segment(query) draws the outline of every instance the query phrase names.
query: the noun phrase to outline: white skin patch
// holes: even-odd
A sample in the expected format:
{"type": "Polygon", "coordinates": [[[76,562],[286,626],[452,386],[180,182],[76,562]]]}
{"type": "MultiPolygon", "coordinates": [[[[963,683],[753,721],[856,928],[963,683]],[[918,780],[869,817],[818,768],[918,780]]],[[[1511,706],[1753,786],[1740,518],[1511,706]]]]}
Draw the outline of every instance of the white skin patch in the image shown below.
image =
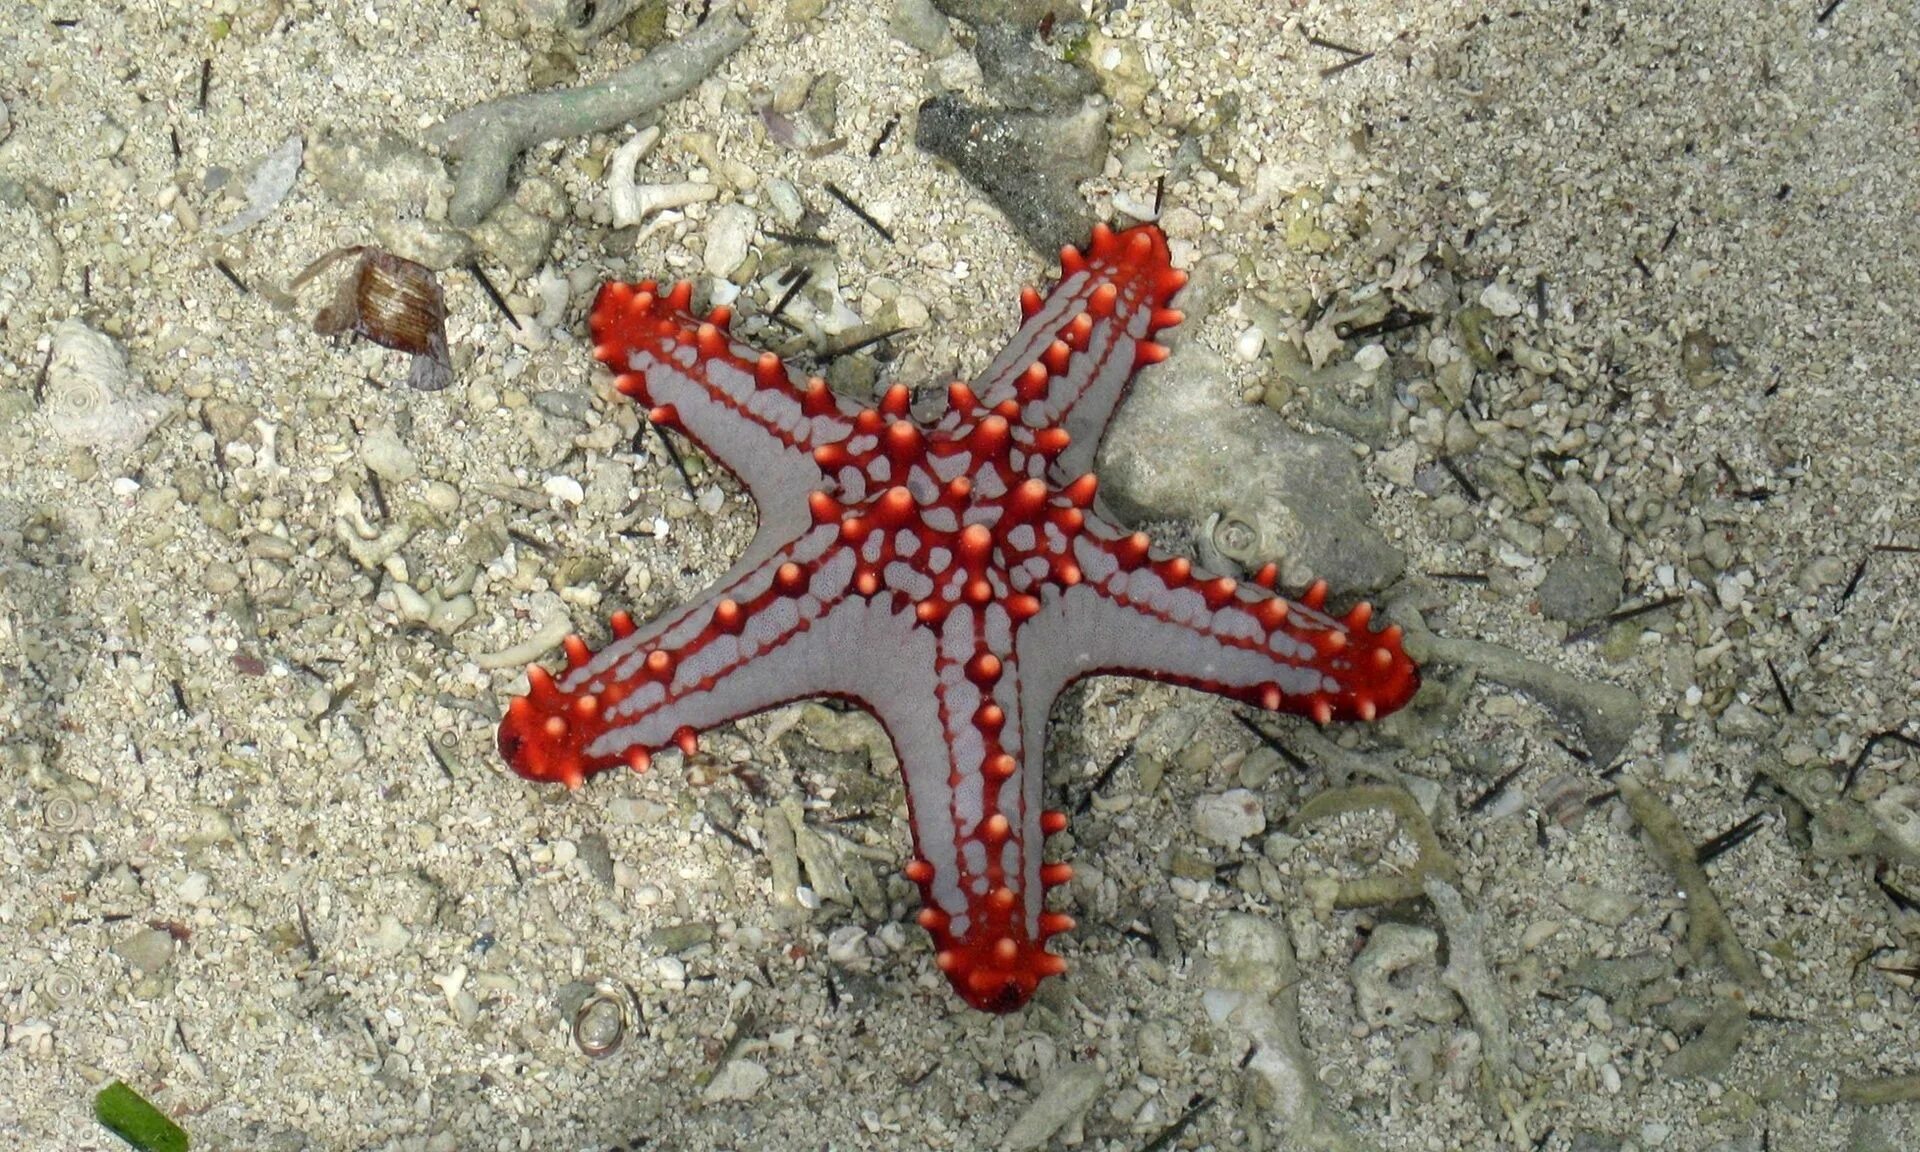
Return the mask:
{"type": "Polygon", "coordinates": [[[1086,538],[1076,538],[1073,547],[1075,558],[1085,577],[1096,582],[1103,582],[1118,569],[1118,561],[1113,555],[1086,538]]]}
{"type": "Polygon", "coordinates": [[[915,500],[917,504],[924,506],[936,499],[939,493],[939,485],[925,468],[916,466],[909,471],[906,481],[906,487],[915,500]]]}
{"type": "Polygon", "coordinates": [[[843,500],[849,503],[856,503],[866,498],[867,488],[865,474],[858,468],[850,464],[840,468],[836,475],[843,500]]]}
{"type": "Polygon", "coordinates": [[[832,599],[847,588],[852,579],[855,567],[854,557],[843,551],[835,554],[815,572],[809,586],[810,593],[824,601],[832,599]]]}
{"type": "Polygon", "coordinates": [[[887,585],[916,601],[930,597],[934,589],[933,579],[919,572],[911,564],[897,560],[888,564],[884,570],[887,585]]]}

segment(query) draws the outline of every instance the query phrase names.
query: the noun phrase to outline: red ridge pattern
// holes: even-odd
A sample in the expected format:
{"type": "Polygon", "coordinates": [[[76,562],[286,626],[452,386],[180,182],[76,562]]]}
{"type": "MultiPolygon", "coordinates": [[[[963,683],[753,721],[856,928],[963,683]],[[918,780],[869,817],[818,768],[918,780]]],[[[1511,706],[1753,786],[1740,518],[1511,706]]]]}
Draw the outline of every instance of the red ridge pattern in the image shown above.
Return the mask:
{"type": "Polygon", "coordinates": [[[1067,863],[1043,863],[1042,845],[1067,819],[1043,807],[1044,734],[1057,694],[1080,676],[1114,673],[1176,682],[1318,721],[1372,720],[1404,705],[1419,684],[1395,626],[1374,633],[1366,603],[1337,619],[1324,614],[1324,584],[1294,603],[1275,594],[1271,564],[1247,583],[1210,575],[1113,526],[1095,511],[1094,450],[1136,370],[1167,355],[1152,335],[1182,320],[1170,301],[1185,283],[1155,226],[1118,233],[1098,226],[1086,251],[1063,250],[1061,279],[1047,295],[1022,291],[1022,327],[980,378],[950,386],[948,412],[929,427],[914,421],[902,386],[863,409],[730,336],[728,310],[690,314],[690,285],[606,284],[590,316],[596,356],[616,372],[616,387],[737,474],[758,505],[760,525],[745,554],[708,594],[642,627],[616,614],[613,641],[598,653],[569,636],[559,678],[534,665],[499,729],[500,752],[519,775],[578,787],[590,774],[623,763],[639,771],[668,743],[693,752],[700,731],[803,696],[840,695],[871,710],[885,726],[901,760],[916,848],[905,874],[919,887],[937,964],[966,1002],[988,1011],[1013,1011],[1066,962],[1046,945],[1074,921],[1045,907],[1045,893],[1072,877],[1067,863]]]}

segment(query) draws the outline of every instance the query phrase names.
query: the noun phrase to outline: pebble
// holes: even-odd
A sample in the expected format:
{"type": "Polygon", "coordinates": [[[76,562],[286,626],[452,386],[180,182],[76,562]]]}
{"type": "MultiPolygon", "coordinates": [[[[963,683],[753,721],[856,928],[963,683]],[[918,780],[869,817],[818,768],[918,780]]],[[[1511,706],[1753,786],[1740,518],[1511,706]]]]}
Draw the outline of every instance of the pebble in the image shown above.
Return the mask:
{"type": "Polygon", "coordinates": [[[360,459],[365,466],[382,480],[394,483],[407,481],[418,474],[418,466],[414,455],[391,427],[380,427],[366,434],[360,445],[360,459]]]}
{"type": "Polygon", "coordinates": [[[1718,719],[1717,727],[1721,735],[1736,738],[1760,737],[1772,732],[1775,726],[1774,720],[1744,702],[1736,700],[1728,706],[1718,719]]]}
{"type": "Polygon", "coordinates": [[[1378,453],[1372,457],[1373,468],[1380,476],[1398,487],[1409,488],[1414,485],[1420,454],[1419,444],[1406,439],[1389,451],[1378,453]]]}
{"type": "Polygon", "coordinates": [[[391,913],[381,915],[376,929],[368,938],[368,942],[378,950],[390,953],[397,953],[405,949],[412,940],[412,933],[391,913]]]}
{"type": "Polygon", "coordinates": [[[212,880],[206,873],[195,872],[189,874],[179,885],[176,890],[178,898],[184,903],[191,906],[198,906],[206,902],[212,890],[212,880]]]}
{"type": "Polygon", "coordinates": [[[864,965],[868,958],[866,945],[867,931],[858,925],[844,925],[831,933],[828,938],[828,957],[834,964],[848,968],[864,965]]]}
{"type": "Polygon", "coordinates": [[[706,272],[717,279],[727,279],[745,263],[758,225],[757,215],[750,209],[741,204],[727,204],[716,209],[709,218],[704,256],[706,272]]]}
{"type": "Polygon", "coordinates": [[[752,1060],[736,1059],[729,1062],[716,1073],[703,1091],[703,1097],[710,1102],[749,1100],[758,1095],[771,1079],[770,1072],[762,1065],[752,1060]]]}
{"type": "Polygon", "coordinates": [[[1619,565],[1609,558],[1582,551],[1568,551],[1556,556],[1548,565],[1545,577],[1536,590],[1542,612],[1546,617],[1580,627],[1599,619],[1617,606],[1624,577],[1619,565]]]}
{"type": "Polygon", "coordinates": [[[1560,932],[1564,926],[1560,921],[1549,919],[1533,922],[1522,932],[1521,947],[1523,952],[1531,952],[1560,932]]]}
{"type": "Polygon", "coordinates": [[[451,515],[459,509],[461,502],[461,492],[452,485],[441,481],[432,481],[426,485],[423,496],[424,501],[429,508],[442,515],[451,515]]]}
{"type": "Polygon", "coordinates": [[[1480,295],[1480,304],[1497,317],[1511,317],[1519,314],[1525,306],[1524,297],[1511,286],[1504,283],[1495,283],[1487,286],[1480,295]]]}
{"type": "Polygon", "coordinates": [[[781,223],[790,228],[799,223],[805,213],[805,205],[794,185],[786,179],[775,177],[766,181],[763,187],[768,202],[781,223]]]}
{"type": "Polygon", "coordinates": [[[1625,893],[1585,884],[1567,885],[1561,895],[1562,902],[1571,911],[1589,921],[1607,927],[1619,927],[1639,911],[1641,904],[1639,899],[1625,893]]]}
{"type": "Polygon", "coordinates": [[[548,477],[543,484],[543,490],[550,497],[568,505],[578,506],[585,498],[585,493],[581,484],[570,476],[559,474],[548,477]]]}
{"type": "Polygon", "coordinates": [[[687,977],[687,970],[684,962],[673,956],[662,956],[656,958],[651,965],[653,975],[667,990],[678,991],[684,989],[687,977]]]}
{"type": "Polygon", "coordinates": [[[1263,803],[1258,795],[1245,789],[1234,789],[1224,793],[1200,796],[1194,803],[1193,816],[1196,832],[1209,841],[1236,850],[1244,840],[1265,831],[1266,821],[1263,803]]]}
{"type": "Polygon", "coordinates": [[[174,953],[174,939],[166,930],[154,928],[141,928],[114,945],[112,950],[130,965],[146,975],[161,973],[170,963],[174,953]]]}
{"type": "Polygon", "coordinates": [[[1264,331],[1259,326],[1249,326],[1237,336],[1234,347],[1236,356],[1243,361],[1251,363],[1259,359],[1264,349],[1266,339],[1264,331]]]}

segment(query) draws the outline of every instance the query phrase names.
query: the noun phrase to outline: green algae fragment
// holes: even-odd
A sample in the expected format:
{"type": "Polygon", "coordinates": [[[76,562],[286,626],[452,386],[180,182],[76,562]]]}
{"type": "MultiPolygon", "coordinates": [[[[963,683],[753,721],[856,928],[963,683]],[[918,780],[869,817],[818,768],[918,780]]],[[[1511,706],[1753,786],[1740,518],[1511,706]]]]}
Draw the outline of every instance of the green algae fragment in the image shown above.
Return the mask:
{"type": "Polygon", "coordinates": [[[1305,802],[1291,817],[1286,831],[1298,837],[1308,825],[1337,815],[1368,810],[1383,810],[1394,817],[1398,831],[1410,837],[1418,855],[1408,875],[1381,874],[1338,883],[1332,907],[1345,909],[1396,903],[1422,897],[1426,879],[1437,878],[1450,883],[1458,881],[1457,865],[1441,845],[1427,817],[1412,794],[1398,787],[1362,785],[1324,790],[1305,802]]]}
{"type": "Polygon", "coordinates": [[[1489,309],[1475,305],[1462,310],[1454,318],[1460,332],[1463,350],[1476,368],[1485,371],[1494,369],[1498,363],[1498,357],[1493,344],[1491,328],[1497,320],[1489,309]]]}
{"type": "Polygon", "coordinates": [[[1839,1086],[1839,1097],[1842,1102],[1863,1106],[1874,1106],[1920,1100],[1920,1075],[1907,1074],[1873,1078],[1842,1077],[1839,1086]]]}
{"type": "Polygon", "coordinates": [[[99,1092],[95,1099],[95,1113],[99,1122],[141,1152],[187,1152],[189,1145],[188,1135],[162,1112],[121,1081],[115,1081],[99,1092]]]}

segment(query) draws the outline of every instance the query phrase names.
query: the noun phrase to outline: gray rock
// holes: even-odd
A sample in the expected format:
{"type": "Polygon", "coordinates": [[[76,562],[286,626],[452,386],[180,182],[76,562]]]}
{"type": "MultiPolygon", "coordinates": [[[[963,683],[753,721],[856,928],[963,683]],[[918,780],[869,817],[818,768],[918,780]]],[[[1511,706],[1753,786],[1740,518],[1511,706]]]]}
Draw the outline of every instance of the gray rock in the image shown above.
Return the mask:
{"type": "Polygon", "coordinates": [[[1676,966],[1670,957],[1649,953],[1643,953],[1625,957],[1607,958],[1588,957],[1571,965],[1561,979],[1562,985],[1569,988],[1582,989],[1596,993],[1609,1001],[1617,1001],[1652,983],[1673,978],[1676,966]]]}
{"type": "Polygon", "coordinates": [[[607,838],[602,833],[592,832],[583,836],[579,843],[579,859],[584,869],[592,876],[603,884],[610,886],[614,883],[614,866],[607,838]]]}
{"type": "Polygon", "coordinates": [[[1266,824],[1264,808],[1258,795],[1245,789],[1233,789],[1224,793],[1203,795],[1194,801],[1193,818],[1196,831],[1207,841],[1237,849],[1243,841],[1264,831],[1266,824]]]}
{"type": "Polygon", "coordinates": [[[1103,1074],[1097,1066],[1090,1063],[1074,1063],[1058,1067],[1047,1076],[1034,1100],[1015,1121],[1003,1138],[1001,1147],[1009,1152],[1029,1152],[1046,1146],[1056,1133],[1080,1120],[1092,1105],[1104,1084],[1103,1074]]]}
{"type": "Polygon", "coordinates": [[[365,138],[339,131],[326,131],[318,134],[307,150],[307,163],[319,187],[342,204],[365,204],[388,214],[415,214],[423,211],[430,202],[450,196],[452,182],[443,163],[395,134],[381,133],[365,138]]]}
{"type": "Polygon", "coordinates": [[[1141,373],[1105,439],[1099,472],[1106,504],[1125,522],[1180,519],[1198,523],[1217,513],[1246,538],[1229,554],[1253,567],[1268,560],[1279,561],[1289,582],[1301,571],[1326,579],[1337,593],[1372,592],[1392,584],[1404,570],[1404,557],[1368,522],[1372,508],[1352,453],[1343,442],[1293,431],[1274,412],[1240,406],[1227,382],[1224,358],[1190,341],[1177,347],[1171,360],[1141,373]]]}
{"type": "Polygon", "coordinates": [[[473,229],[472,237],[481,250],[506,269],[516,278],[531,275],[546,259],[554,232],[554,222],[526,209],[516,202],[508,201],[492,211],[480,225],[473,229]]]}
{"type": "Polygon", "coordinates": [[[1402,1026],[1419,1021],[1445,1022],[1458,1015],[1458,1005],[1451,994],[1439,986],[1437,965],[1438,933],[1424,927],[1390,922],[1379,924],[1350,967],[1358,1014],[1371,1027],[1402,1026]]]}
{"type": "Polygon", "coordinates": [[[1084,243],[1091,231],[1092,217],[1077,185],[1100,172],[1107,153],[1106,101],[1092,96],[1071,113],[1055,114],[977,107],[955,96],[944,95],[924,103],[920,108],[915,145],[954,166],[963,177],[992,201],[1036,250],[1051,254],[1064,245],[1084,243]]]}
{"type": "Polygon", "coordinates": [[[1550,619],[1563,621],[1577,627],[1591,623],[1617,607],[1624,575],[1616,562],[1590,553],[1570,550],[1554,558],[1548,565],[1546,575],[1537,590],[1542,612],[1550,619]]]}
{"type": "Polygon", "coordinates": [[[987,87],[999,104],[1005,107],[1032,110],[1072,110],[1098,89],[1093,77],[1035,47],[1031,30],[1006,23],[988,23],[979,27],[974,53],[987,87]]]}
{"type": "Polygon", "coordinates": [[[935,6],[948,15],[978,27],[990,23],[1007,23],[1026,28],[1036,28],[1047,16],[1061,22],[1081,19],[1081,9],[1078,0],[934,0],[935,6]]]}
{"type": "Polygon", "coordinates": [[[937,9],[931,0],[896,0],[894,15],[890,25],[890,34],[918,50],[936,58],[950,54],[957,46],[950,32],[947,17],[937,9]]]}
{"type": "Polygon", "coordinates": [[[463,231],[415,217],[395,217],[376,224],[376,233],[383,248],[397,256],[415,262],[435,271],[442,271],[465,264],[471,260],[474,249],[472,241],[463,231]]]}

